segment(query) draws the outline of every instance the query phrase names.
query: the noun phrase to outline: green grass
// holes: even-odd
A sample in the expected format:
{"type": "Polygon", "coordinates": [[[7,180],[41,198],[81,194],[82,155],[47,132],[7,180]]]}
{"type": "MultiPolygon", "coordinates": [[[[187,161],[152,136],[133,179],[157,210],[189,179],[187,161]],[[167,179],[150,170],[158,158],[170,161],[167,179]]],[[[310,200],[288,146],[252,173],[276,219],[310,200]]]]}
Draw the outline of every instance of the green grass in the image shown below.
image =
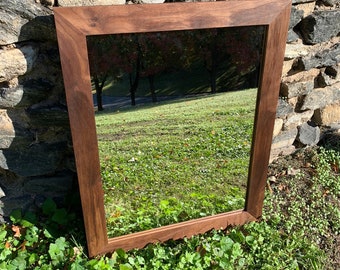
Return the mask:
{"type": "Polygon", "coordinates": [[[110,236],[115,236],[214,214],[244,208],[244,202],[256,97],[256,89],[239,91],[162,103],[116,112],[106,112],[96,114],[97,131],[98,135],[107,219],[110,236]]]}
{"type": "MultiPolygon", "coordinates": [[[[336,251],[339,243],[340,195],[340,148],[317,148],[300,152],[287,159],[301,171],[295,175],[280,174],[276,180],[270,184],[271,188],[267,189],[262,220],[241,227],[229,228],[225,231],[213,231],[187,239],[149,245],[142,249],[125,252],[119,249],[109,255],[90,259],[86,257],[84,230],[71,211],[58,207],[51,199],[45,201],[40,212],[35,214],[28,212],[24,214],[19,211],[12,212],[11,218],[12,224],[4,224],[0,226],[0,269],[18,270],[35,269],[70,269],[85,270],[107,269],[121,270],[144,269],[160,270],[235,269],[243,270],[256,269],[295,270],[328,270],[339,269],[340,263],[336,251]],[[300,162],[305,165],[300,168],[300,162]]],[[[282,165],[279,171],[286,171],[290,166],[282,165]]]]}

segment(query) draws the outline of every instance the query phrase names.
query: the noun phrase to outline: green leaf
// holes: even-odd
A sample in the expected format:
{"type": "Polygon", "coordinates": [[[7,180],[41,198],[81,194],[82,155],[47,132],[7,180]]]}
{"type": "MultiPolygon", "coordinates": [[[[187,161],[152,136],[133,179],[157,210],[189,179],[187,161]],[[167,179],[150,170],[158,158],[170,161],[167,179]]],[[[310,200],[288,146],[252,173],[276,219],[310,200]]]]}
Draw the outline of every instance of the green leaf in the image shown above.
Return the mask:
{"type": "Polygon", "coordinates": [[[64,262],[66,259],[65,255],[64,253],[68,245],[64,237],[59,237],[55,242],[50,244],[48,252],[52,260],[52,264],[55,265],[57,265],[64,262]]]}
{"type": "Polygon", "coordinates": [[[17,224],[20,223],[20,222],[22,218],[22,213],[20,209],[16,209],[15,211],[14,209],[10,215],[10,219],[13,223],[17,224]]]}
{"type": "Polygon", "coordinates": [[[33,224],[37,224],[37,218],[35,214],[31,212],[26,212],[21,222],[22,226],[26,227],[30,227],[35,225],[33,224]]]}
{"type": "Polygon", "coordinates": [[[119,266],[119,270],[131,270],[134,268],[129,264],[122,264],[119,266]]]}
{"type": "Polygon", "coordinates": [[[43,203],[42,208],[42,210],[45,215],[51,215],[56,211],[57,207],[55,202],[50,198],[49,198],[43,203]]]}
{"type": "Polygon", "coordinates": [[[4,241],[7,235],[7,231],[5,230],[1,231],[0,232],[0,240],[1,242],[4,241]]]}
{"type": "Polygon", "coordinates": [[[55,211],[52,217],[52,221],[56,222],[57,223],[62,225],[66,225],[68,222],[67,216],[67,212],[66,209],[62,208],[63,209],[59,209],[55,210],[55,211]]]}

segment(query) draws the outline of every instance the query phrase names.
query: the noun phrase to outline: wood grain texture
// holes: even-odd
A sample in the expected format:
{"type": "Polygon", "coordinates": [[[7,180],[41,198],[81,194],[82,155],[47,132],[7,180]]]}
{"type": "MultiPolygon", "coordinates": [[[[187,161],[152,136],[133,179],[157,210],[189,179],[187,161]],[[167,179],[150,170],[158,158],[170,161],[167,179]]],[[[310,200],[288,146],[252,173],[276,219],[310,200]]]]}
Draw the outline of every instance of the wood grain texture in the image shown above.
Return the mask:
{"type": "Polygon", "coordinates": [[[291,4],[290,0],[232,0],[217,2],[176,3],[145,5],[105,6],[54,8],[58,41],[68,108],[81,197],[89,256],[110,252],[118,248],[130,249],[144,246],[148,243],[188,237],[199,233],[203,233],[213,228],[224,228],[229,225],[240,225],[255,219],[261,215],[263,202],[269,156],[279,88],[280,79],[291,4]],[[267,27],[264,58],[257,103],[251,160],[249,171],[247,193],[245,209],[180,223],[109,239],[107,236],[102,184],[101,180],[98,148],[91,90],[91,85],[86,40],[86,36],[91,35],[197,29],[224,27],[245,26],[262,25],[267,27]]]}
{"type": "Polygon", "coordinates": [[[102,247],[106,245],[108,240],[106,230],[103,192],[100,171],[99,155],[98,150],[96,129],[94,115],[94,108],[91,90],[91,85],[86,40],[85,36],[65,25],[63,20],[59,21],[58,15],[54,17],[57,25],[57,32],[64,82],[64,86],[66,91],[67,105],[71,129],[73,146],[75,157],[83,213],[89,254],[95,255],[102,247]]]}
{"type": "Polygon", "coordinates": [[[110,239],[109,240],[108,246],[103,249],[101,253],[104,254],[118,248],[122,248],[128,250],[134,248],[142,248],[149,243],[163,242],[170,239],[180,239],[186,237],[190,237],[196,234],[203,233],[213,229],[224,229],[229,226],[242,225],[248,222],[257,220],[247,212],[242,210],[237,210],[229,212],[202,218],[165,226],[142,232],[135,233],[125,236],[118,237],[110,239]]]}
{"type": "Polygon", "coordinates": [[[255,116],[255,127],[253,135],[253,146],[249,171],[247,193],[245,210],[257,218],[262,215],[262,210],[266,183],[268,166],[269,159],[272,141],[272,137],[277,106],[285,50],[285,46],[287,38],[287,32],[290,14],[290,5],[283,8],[276,19],[267,26],[267,31],[265,45],[265,50],[261,73],[261,77],[257,101],[257,110],[255,116]]]}

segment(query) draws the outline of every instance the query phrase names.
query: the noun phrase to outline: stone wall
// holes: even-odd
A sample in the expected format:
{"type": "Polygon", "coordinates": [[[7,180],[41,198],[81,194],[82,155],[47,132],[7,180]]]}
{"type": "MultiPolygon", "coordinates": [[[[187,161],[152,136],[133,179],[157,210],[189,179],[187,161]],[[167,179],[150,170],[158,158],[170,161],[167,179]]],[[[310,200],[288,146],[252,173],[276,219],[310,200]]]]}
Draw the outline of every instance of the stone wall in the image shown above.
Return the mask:
{"type": "Polygon", "coordinates": [[[291,16],[280,92],[280,97],[275,124],[271,158],[275,159],[278,155],[291,153],[298,147],[316,145],[325,133],[333,130],[339,132],[340,128],[340,6],[340,0],[324,0],[320,1],[306,0],[293,0],[291,16]]]}
{"type": "MultiPolygon", "coordinates": [[[[53,17],[53,7],[58,5],[67,6],[73,5],[124,4],[126,0],[0,0],[0,155],[0,221],[14,209],[33,209],[38,206],[48,197],[54,198],[58,201],[62,201],[66,194],[70,193],[76,178],[73,153],[71,140],[53,17]]],[[[273,157],[281,152],[293,151],[296,146],[314,144],[318,142],[320,126],[330,126],[339,122],[339,60],[339,6],[339,1],[333,0],[316,1],[302,0],[294,0],[281,91],[281,96],[278,109],[273,147],[273,157]]],[[[161,2],[164,0],[145,0],[145,2],[161,2]]]]}

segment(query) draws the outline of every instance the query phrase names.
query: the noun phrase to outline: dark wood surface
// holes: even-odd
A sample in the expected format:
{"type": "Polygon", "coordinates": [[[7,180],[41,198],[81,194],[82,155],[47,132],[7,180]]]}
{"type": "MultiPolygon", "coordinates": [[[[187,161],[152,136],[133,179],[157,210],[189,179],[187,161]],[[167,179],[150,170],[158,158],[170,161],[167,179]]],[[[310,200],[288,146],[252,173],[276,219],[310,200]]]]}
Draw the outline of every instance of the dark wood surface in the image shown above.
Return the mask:
{"type": "Polygon", "coordinates": [[[212,228],[224,228],[229,225],[240,225],[255,219],[261,216],[274,121],[287,32],[291,4],[290,0],[231,0],[216,2],[174,3],[164,4],[78,7],[54,8],[55,20],[69,115],[81,197],[88,248],[88,252],[91,257],[100,254],[106,253],[118,248],[130,249],[136,247],[143,247],[148,243],[180,238],[206,232],[212,228]],[[222,27],[249,26],[252,25],[263,25],[267,27],[265,45],[265,53],[257,103],[251,160],[250,165],[245,209],[204,218],[180,223],[119,237],[108,239],[107,235],[102,184],[101,180],[97,138],[96,132],[86,40],[86,36],[92,35],[178,30],[200,29],[222,27]]]}

